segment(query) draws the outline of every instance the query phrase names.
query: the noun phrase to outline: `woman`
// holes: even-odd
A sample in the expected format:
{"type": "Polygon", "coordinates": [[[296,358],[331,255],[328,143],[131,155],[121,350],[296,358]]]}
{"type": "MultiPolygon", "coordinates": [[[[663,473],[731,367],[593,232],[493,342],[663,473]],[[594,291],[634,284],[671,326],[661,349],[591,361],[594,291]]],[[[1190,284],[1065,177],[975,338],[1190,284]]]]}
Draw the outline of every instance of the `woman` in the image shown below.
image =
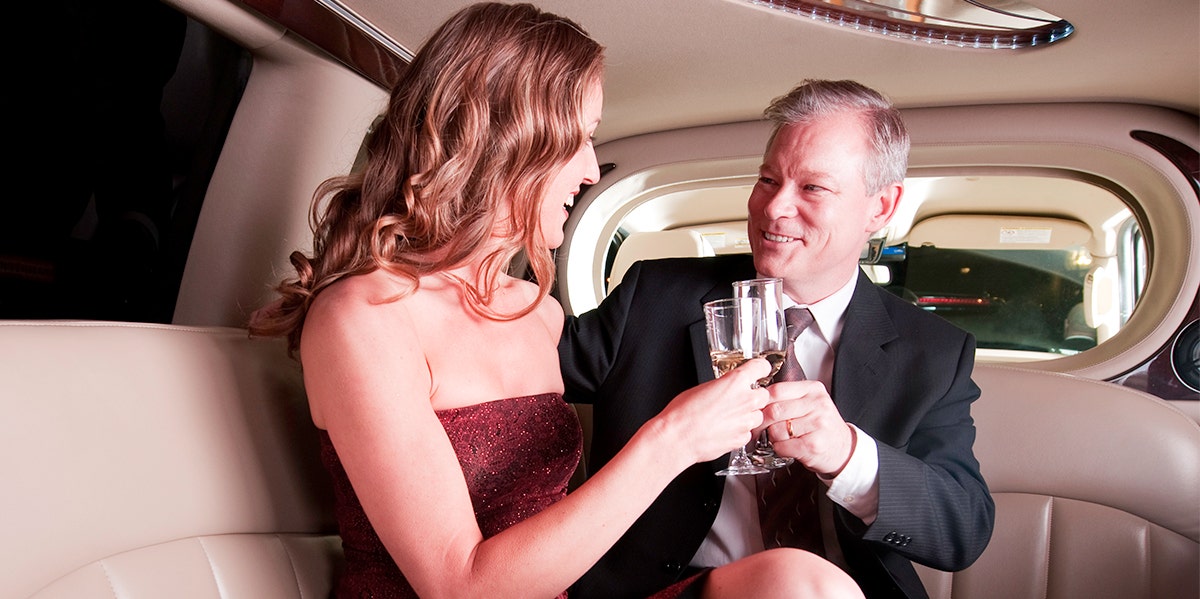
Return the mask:
{"type": "Polygon", "coordinates": [[[337,596],[412,597],[558,597],[611,546],[674,476],[693,463],[712,459],[749,440],[768,395],[750,384],[769,370],[764,360],[752,360],[730,375],[681,394],[608,465],[568,497],[564,494],[581,449],[579,423],[563,400],[556,345],[565,316],[548,294],[555,275],[551,251],[561,243],[568,208],[581,187],[600,177],[591,139],[601,117],[602,48],[573,23],[528,5],[474,4],[453,16],[434,33],[394,88],[385,117],[370,141],[363,171],[327,181],[317,191],[314,253],[292,255],[298,277],[280,284],[281,300],[256,314],[250,330],[257,335],[288,335],[290,350],[300,353],[313,421],[322,432],[323,456],[337,489],[337,512],[347,563],[337,596]],[[528,260],[537,284],[506,274],[521,252],[528,260]]]}

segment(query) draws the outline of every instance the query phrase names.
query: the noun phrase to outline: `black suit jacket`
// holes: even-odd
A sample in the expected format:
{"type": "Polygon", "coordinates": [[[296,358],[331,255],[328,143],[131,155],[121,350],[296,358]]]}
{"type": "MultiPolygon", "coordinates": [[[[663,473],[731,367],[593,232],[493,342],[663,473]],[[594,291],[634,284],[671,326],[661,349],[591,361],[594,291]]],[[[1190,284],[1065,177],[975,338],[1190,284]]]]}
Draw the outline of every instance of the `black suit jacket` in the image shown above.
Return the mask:
{"type": "MultiPolygon", "coordinates": [[[[971,379],[975,349],[973,336],[875,286],[861,272],[835,356],[831,395],[843,417],[879,442],[879,507],[877,520],[869,527],[837,505],[834,521],[849,570],[869,597],[923,597],[927,595],[909,560],[952,572],[967,567],[981,554],[991,536],[995,507],[971,449],[976,435],[969,408],[980,392],[971,379]]],[[[644,422],[659,412],[676,394],[712,377],[701,304],[732,295],[730,282],[756,276],[750,255],[708,258],[677,258],[637,262],[599,308],[567,321],[559,348],[568,402],[593,404],[594,424],[588,471],[602,468],[644,422]]],[[[724,477],[714,475],[728,458],[691,467],[676,478],[615,546],[571,590],[572,599],[645,597],[675,581],[692,558],[714,521],[722,496],[724,477]]]]}

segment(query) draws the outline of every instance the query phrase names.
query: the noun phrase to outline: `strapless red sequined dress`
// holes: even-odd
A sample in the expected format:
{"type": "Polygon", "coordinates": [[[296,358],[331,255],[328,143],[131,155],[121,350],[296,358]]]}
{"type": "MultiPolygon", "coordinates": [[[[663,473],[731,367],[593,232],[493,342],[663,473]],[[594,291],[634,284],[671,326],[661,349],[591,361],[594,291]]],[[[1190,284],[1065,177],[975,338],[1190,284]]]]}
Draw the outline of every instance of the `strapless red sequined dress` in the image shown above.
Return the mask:
{"type": "MultiPolygon", "coordinates": [[[[462,466],[479,526],[485,539],[542,510],[565,496],[568,483],[578,463],[582,446],[582,434],[577,416],[557,392],[533,396],[505,399],[437,412],[462,466]]],[[[346,558],[346,568],[337,584],[335,596],[339,598],[413,598],[417,596],[390,556],[368,521],[327,434],[321,430],[322,459],[333,480],[336,500],[335,510],[346,558]]]]}

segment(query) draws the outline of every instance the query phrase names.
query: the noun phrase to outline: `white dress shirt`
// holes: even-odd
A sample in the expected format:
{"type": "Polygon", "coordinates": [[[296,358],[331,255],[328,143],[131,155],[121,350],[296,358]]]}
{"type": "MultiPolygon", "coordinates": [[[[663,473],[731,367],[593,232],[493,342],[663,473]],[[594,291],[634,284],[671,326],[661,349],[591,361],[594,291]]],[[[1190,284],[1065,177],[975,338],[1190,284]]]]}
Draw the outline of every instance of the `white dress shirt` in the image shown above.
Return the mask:
{"type": "MultiPolygon", "coordinates": [[[[715,522],[689,565],[698,567],[713,567],[726,564],[764,549],[759,521],[755,476],[725,476],[725,485],[721,503],[715,522]]],[[[792,350],[809,380],[820,380],[828,389],[832,383],[834,358],[844,324],[845,314],[859,277],[856,269],[853,277],[840,289],[825,299],[807,306],[813,315],[815,323],[798,337],[792,350]]],[[[875,520],[878,508],[878,454],[875,440],[852,424],[856,438],[856,443],[850,459],[840,474],[833,479],[817,478],[829,487],[827,496],[869,525],[875,520]]],[[[785,296],[785,307],[800,305],[785,296]]]]}

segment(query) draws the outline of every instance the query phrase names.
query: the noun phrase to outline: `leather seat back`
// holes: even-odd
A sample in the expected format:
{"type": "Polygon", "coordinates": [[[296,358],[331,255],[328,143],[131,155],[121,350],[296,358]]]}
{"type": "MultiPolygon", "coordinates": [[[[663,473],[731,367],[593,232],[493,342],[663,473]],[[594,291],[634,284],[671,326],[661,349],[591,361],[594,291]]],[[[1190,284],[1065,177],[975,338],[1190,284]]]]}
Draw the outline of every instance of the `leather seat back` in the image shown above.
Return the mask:
{"type": "Polygon", "coordinates": [[[4,563],[3,597],[193,597],[198,598],[327,597],[342,552],[332,513],[332,494],[319,458],[317,438],[309,416],[298,365],[286,357],[281,341],[248,340],[245,330],[99,322],[0,322],[0,441],[0,468],[5,486],[0,563],[4,563]]]}
{"type": "MultiPolygon", "coordinates": [[[[298,365],[286,357],[280,341],[249,340],[242,329],[89,322],[0,322],[0,441],[0,469],[6,485],[0,558],[7,571],[0,597],[91,597],[327,597],[341,559],[330,490],[308,413],[298,365]]],[[[974,378],[984,392],[973,410],[978,432],[976,452],[997,503],[996,529],[988,549],[972,567],[954,574],[917,567],[932,598],[1200,597],[1200,425],[1159,399],[1116,385],[1063,375],[980,364],[974,378]]]]}
{"type": "Polygon", "coordinates": [[[978,364],[973,377],[983,392],[972,411],[977,427],[976,453],[997,505],[994,537],[980,559],[966,570],[953,574],[917,567],[932,599],[1031,598],[1070,599],[1083,597],[1144,598],[1194,598],[1200,596],[1200,425],[1159,398],[1117,385],[1060,374],[978,364]]]}

